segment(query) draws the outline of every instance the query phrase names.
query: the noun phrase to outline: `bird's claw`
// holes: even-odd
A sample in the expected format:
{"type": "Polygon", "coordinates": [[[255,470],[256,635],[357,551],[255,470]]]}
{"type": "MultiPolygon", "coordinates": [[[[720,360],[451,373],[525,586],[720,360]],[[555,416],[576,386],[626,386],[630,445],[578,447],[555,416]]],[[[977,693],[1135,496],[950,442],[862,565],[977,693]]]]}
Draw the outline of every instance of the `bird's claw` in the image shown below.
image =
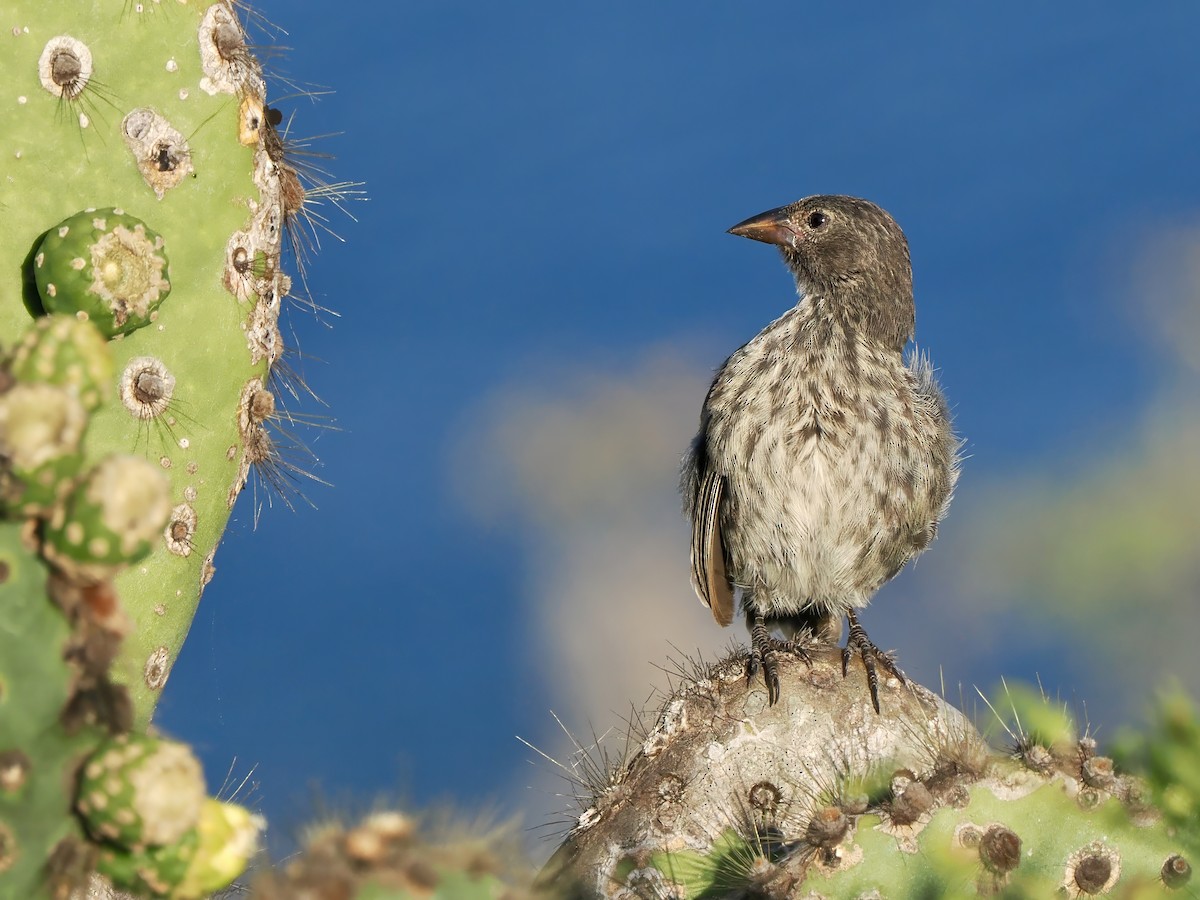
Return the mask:
{"type": "Polygon", "coordinates": [[[848,611],[850,627],[846,645],[842,650],[842,665],[843,677],[847,677],[849,664],[853,653],[857,652],[863,662],[873,705],[876,713],[880,713],[880,704],[878,694],[878,680],[877,665],[903,684],[907,683],[905,677],[896,665],[893,654],[881,650],[871,641],[853,611],[848,611]]]}
{"type": "Polygon", "coordinates": [[[762,616],[755,616],[751,629],[751,649],[747,664],[747,679],[752,682],[761,666],[768,693],[769,705],[773,705],[780,699],[781,691],[778,670],[778,654],[784,652],[799,656],[811,668],[812,662],[808,651],[810,636],[806,631],[790,640],[782,640],[772,637],[768,632],[762,616]]]}
{"type": "Polygon", "coordinates": [[[760,650],[752,647],[747,663],[747,679],[752,683],[760,668],[763,670],[765,683],[767,688],[769,705],[774,705],[779,698],[781,692],[778,671],[778,662],[776,650],[772,649],[760,650]]]}

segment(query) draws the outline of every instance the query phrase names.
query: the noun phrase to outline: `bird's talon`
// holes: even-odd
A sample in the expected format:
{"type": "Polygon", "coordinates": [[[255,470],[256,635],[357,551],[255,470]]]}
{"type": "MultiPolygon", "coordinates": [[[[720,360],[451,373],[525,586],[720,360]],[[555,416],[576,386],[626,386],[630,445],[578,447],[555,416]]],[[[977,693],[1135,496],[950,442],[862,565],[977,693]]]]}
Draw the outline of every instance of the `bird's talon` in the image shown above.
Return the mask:
{"type": "Polygon", "coordinates": [[[768,664],[764,664],[765,672],[765,678],[767,686],[769,706],[773,706],[779,700],[781,693],[781,689],[776,665],[774,659],[768,664]]]}
{"type": "Polygon", "coordinates": [[[843,677],[847,676],[849,663],[852,653],[857,652],[863,663],[866,673],[872,704],[876,712],[880,713],[877,664],[903,684],[907,684],[906,679],[896,665],[893,654],[880,650],[870,639],[858,621],[855,613],[851,609],[848,613],[850,628],[846,646],[842,649],[843,677]]]}
{"type": "Polygon", "coordinates": [[[764,674],[764,678],[768,692],[769,705],[775,705],[781,694],[778,667],[777,653],[781,645],[786,643],[769,636],[764,619],[761,615],[754,615],[751,627],[751,651],[748,666],[748,673],[751,679],[756,675],[760,664],[764,674]]]}

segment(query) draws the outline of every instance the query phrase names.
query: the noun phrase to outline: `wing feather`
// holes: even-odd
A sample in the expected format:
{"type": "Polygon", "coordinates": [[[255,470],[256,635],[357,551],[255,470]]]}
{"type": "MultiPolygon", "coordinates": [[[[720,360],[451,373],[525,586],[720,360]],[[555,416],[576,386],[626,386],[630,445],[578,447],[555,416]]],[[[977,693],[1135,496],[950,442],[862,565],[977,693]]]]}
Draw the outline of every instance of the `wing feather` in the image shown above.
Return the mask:
{"type": "Polygon", "coordinates": [[[724,485],[723,477],[711,469],[704,474],[693,511],[693,524],[691,553],[693,586],[703,603],[710,608],[717,623],[724,627],[732,623],[734,611],[734,597],[726,574],[724,552],[719,523],[719,513],[724,485]]]}

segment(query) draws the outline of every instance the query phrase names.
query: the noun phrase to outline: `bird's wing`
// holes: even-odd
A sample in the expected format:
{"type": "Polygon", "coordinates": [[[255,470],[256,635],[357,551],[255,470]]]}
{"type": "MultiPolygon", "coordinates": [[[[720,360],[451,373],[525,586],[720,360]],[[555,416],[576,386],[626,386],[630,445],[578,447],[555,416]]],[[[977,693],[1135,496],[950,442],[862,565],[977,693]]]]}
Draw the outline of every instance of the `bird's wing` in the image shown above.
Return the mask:
{"type": "Polygon", "coordinates": [[[732,623],[734,611],[734,598],[725,570],[724,551],[719,524],[719,511],[724,485],[724,477],[710,468],[703,476],[693,510],[691,557],[693,586],[701,600],[710,608],[717,623],[724,627],[732,623]]]}

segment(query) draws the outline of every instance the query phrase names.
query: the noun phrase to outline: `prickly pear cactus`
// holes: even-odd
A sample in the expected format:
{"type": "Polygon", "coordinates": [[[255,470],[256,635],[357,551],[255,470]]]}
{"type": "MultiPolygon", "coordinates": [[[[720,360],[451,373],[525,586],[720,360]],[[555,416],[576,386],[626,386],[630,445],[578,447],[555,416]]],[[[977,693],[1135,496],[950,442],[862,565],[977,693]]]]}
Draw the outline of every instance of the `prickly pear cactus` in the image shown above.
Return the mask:
{"type": "Polygon", "coordinates": [[[291,283],[279,265],[285,231],[309,214],[305,180],[286,157],[278,112],[267,104],[265,81],[233,2],[97,0],[0,0],[0,109],[0,268],[8,287],[0,296],[0,842],[0,897],[64,896],[97,866],[119,884],[156,896],[198,897],[232,878],[251,854],[259,824],[245,811],[203,799],[203,782],[186,751],[143,734],[214,567],[213,556],[233,504],[254,468],[272,485],[289,476],[277,436],[286,415],[272,393],[283,348],[277,319],[291,283]]]}
{"type": "Polygon", "coordinates": [[[104,386],[107,402],[90,413],[85,454],[93,461],[114,453],[138,456],[167,477],[171,515],[142,563],[115,577],[114,585],[134,626],[118,658],[116,677],[130,688],[138,724],[144,727],[182,642],[204,585],[213,573],[212,553],[251,465],[270,466],[275,449],[264,421],[247,415],[247,384],[267,385],[282,348],[276,319],[289,282],[277,266],[286,219],[280,176],[285,167],[267,117],[264,80],[235,11],[229,4],[106,1],[85,7],[71,0],[19,4],[6,0],[0,78],[10,95],[0,141],[6,177],[0,183],[4,270],[24,276],[21,286],[14,279],[0,311],[0,332],[11,346],[47,311],[90,321],[109,342],[115,375],[104,386]]]}
{"type": "Polygon", "coordinates": [[[1197,826],[1164,821],[1143,781],[1116,772],[1112,760],[1097,754],[1095,740],[1078,734],[1063,709],[1013,690],[1005,700],[1014,718],[1005,752],[991,749],[964,716],[924,689],[892,680],[882,693],[883,714],[875,714],[861,670],[843,680],[838,652],[814,651],[811,667],[794,658],[787,660],[782,702],[770,707],[760,683],[746,681],[744,655],[695,671],[667,701],[635,753],[602,783],[590,785],[574,828],[541,877],[549,884],[580,884],[594,896],[723,898],[944,897],[1156,896],[1189,886],[1192,863],[1200,852],[1197,826]]]}

